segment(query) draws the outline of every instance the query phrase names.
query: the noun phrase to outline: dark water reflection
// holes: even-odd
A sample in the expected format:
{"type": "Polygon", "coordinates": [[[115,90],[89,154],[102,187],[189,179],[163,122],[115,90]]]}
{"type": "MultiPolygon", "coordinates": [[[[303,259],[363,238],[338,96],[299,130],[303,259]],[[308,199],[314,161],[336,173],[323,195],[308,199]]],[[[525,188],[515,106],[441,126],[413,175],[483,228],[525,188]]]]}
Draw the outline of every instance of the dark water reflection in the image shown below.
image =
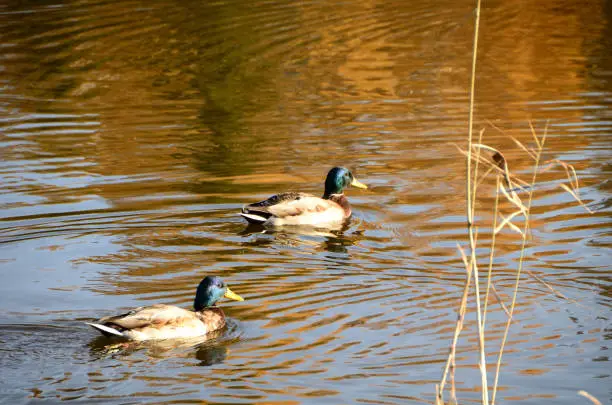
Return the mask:
{"type": "MultiPolygon", "coordinates": [[[[239,0],[230,2],[50,1],[5,2],[0,8],[0,203],[2,207],[0,309],[0,396],[7,404],[78,399],[91,403],[411,403],[431,402],[448,349],[465,274],[454,245],[464,240],[463,163],[453,144],[465,141],[472,28],[472,2],[288,2],[239,0]],[[157,302],[190,306],[197,282],[206,274],[222,275],[248,301],[224,304],[231,328],[210,341],[177,345],[111,346],[82,323],[123,308],[157,302]],[[348,165],[371,189],[348,191],[355,215],[343,231],[271,231],[246,226],[236,214],[241,205],[283,190],[298,189],[319,194],[329,166],[348,165]]],[[[504,361],[499,399],[521,403],[577,403],[582,388],[605,402],[610,400],[611,221],[612,77],[612,12],[609,1],[585,2],[484,2],[478,71],[476,123],[486,129],[486,142],[505,151],[514,171],[527,178],[530,163],[507,135],[531,143],[529,119],[540,132],[549,121],[547,159],[563,159],[579,170],[582,197],[596,213],[586,214],[555,184],[562,171],[545,172],[534,205],[533,244],[528,248],[526,266],[568,298],[553,294],[545,285],[525,277],[504,361]]],[[[460,399],[478,399],[475,319],[469,318],[459,348],[457,389],[460,399]]],[[[520,242],[513,234],[503,234],[497,243],[496,289],[509,301],[520,242]]],[[[490,364],[503,331],[505,315],[493,301],[488,320],[490,364]]],[[[494,205],[491,198],[477,200],[484,211],[494,205]]],[[[489,240],[491,230],[481,229],[480,240],[489,240]]]]}

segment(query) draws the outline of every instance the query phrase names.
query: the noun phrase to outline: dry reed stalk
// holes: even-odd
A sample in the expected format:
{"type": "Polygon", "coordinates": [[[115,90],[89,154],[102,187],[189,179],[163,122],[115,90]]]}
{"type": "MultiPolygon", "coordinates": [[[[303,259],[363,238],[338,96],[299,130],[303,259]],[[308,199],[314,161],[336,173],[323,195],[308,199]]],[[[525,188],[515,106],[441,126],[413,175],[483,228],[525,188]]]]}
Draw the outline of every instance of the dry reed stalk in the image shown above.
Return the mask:
{"type": "MultiPolygon", "coordinates": [[[[511,182],[515,189],[519,189],[522,191],[528,191],[529,183],[521,179],[517,176],[513,174],[505,167],[500,167],[495,163],[481,156],[479,159],[481,163],[483,163],[489,166],[491,170],[495,171],[500,174],[504,178],[506,185],[511,182]]],[[[499,159],[505,161],[505,156],[501,152],[496,149],[484,144],[472,144],[473,148],[482,148],[499,154],[499,159]]],[[[460,153],[467,157],[469,156],[472,160],[476,160],[476,157],[470,154],[455,144],[455,146],[460,153]]]]}
{"type": "MultiPolygon", "coordinates": [[[[451,391],[451,401],[457,405],[455,381],[457,340],[463,328],[472,274],[474,280],[477,315],[479,354],[479,367],[481,378],[482,405],[489,405],[485,347],[485,326],[489,295],[492,291],[508,317],[498,355],[491,399],[491,405],[495,402],[503,353],[507,340],[515,309],[529,231],[530,215],[535,184],[547,135],[548,123],[540,140],[531,122],[529,124],[537,149],[529,148],[515,138],[510,136],[513,142],[535,161],[530,184],[510,173],[505,155],[498,150],[482,143],[484,129],[480,131],[478,143],[473,143],[473,121],[476,69],[481,0],[477,0],[474,36],[470,91],[468,133],[468,146],[465,152],[458,147],[459,151],[466,156],[466,211],[470,253],[469,260],[461,246],[457,246],[466,269],[466,280],[461,300],[454,334],[440,384],[436,386],[436,405],[444,405],[443,392],[450,369],[451,391]],[[477,191],[481,183],[492,171],[496,171],[496,191],[493,226],[487,276],[487,285],[484,306],[481,311],[481,298],[476,248],[477,232],[474,221],[477,191]],[[492,281],[492,270],[495,252],[496,234],[507,226],[521,235],[521,247],[510,309],[508,310],[499,296],[492,281]],[[507,216],[499,214],[499,201],[500,193],[518,209],[507,216]],[[525,190],[522,186],[527,186],[528,201],[526,206],[516,193],[517,188],[525,190]],[[486,164],[488,168],[479,182],[478,175],[480,162],[486,164]],[[523,230],[514,224],[512,220],[519,215],[523,216],[523,230]],[[482,149],[493,152],[492,161],[482,156],[482,149]],[[472,171],[472,160],[476,161],[472,171]],[[498,216],[502,221],[497,224],[498,216]],[[501,176],[505,184],[500,181],[501,176]]],[[[552,161],[565,169],[571,188],[564,184],[559,185],[574,197],[587,211],[592,212],[582,201],[579,196],[578,178],[573,167],[559,161],[552,161]]],[[[527,269],[528,273],[548,287],[552,292],[564,298],[564,296],[527,269]]],[[[581,395],[598,402],[587,393],[580,391],[581,395]]],[[[502,131],[490,123],[495,128],[502,131]]]]}
{"type": "Polygon", "coordinates": [[[471,282],[472,272],[472,268],[469,264],[466,256],[463,250],[458,243],[457,246],[467,271],[466,280],[462,296],[455,330],[452,343],[449,352],[449,356],[447,360],[437,394],[436,402],[443,403],[443,392],[450,367],[456,354],[456,347],[459,335],[463,327],[463,323],[467,304],[467,299],[471,282]]]}
{"type": "Polygon", "coordinates": [[[537,281],[539,282],[549,289],[552,293],[560,298],[570,301],[574,301],[563,294],[557,290],[539,276],[529,270],[526,270],[527,273],[537,281]]]}
{"type": "Polygon", "coordinates": [[[497,291],[494,284],[491,281],[491,289],[498,302],[508,317],[510,317],[510,314],[508,310],[500,296],[497,291]]]}
{"type": "MultiPolygon", "coordinates": [[[[480,359],[479,363],[483,385],[483,404],[486,404],[488,400],[488,393],[486,371],[486,363],[484,337],[484,322],[481,321],[481,299],[478,266],[476,255],[477,239],[475,235],[475,210],[478,185],[478,172],[480,160],[481,148],[476,148],[476,155],[473,173],[472,189],[471,208],[471,227],[468,223],[468,231],[470,239],[470,259],[473,270],[476,301],[477,307],[478,329],[480,359]]],[[[482,144],[482,139],[484,132],[483,128],[479,133],[479,137],[478,144],[482,144]]],[[[468,171],[468,176],[471,174],[468,171]]]]}
{"type": "MultiPolygon", "coordinates": [[[[494,258],[496,237],[496,233],[492,232],[488,267],[487,278],[487,286],[485,296],[483,314],[483,318],[482,323],[484,328],[486,320],[486,315],[488,307],[488,301],[492,283],[492,269],[494,258]]],[[[494,209],[493,230],[497,229],[497,222],[499,203],[499,191],[500,179],[498,174],[496,177],[496,188],[494,209]]],[[[507,310],[498,295],[496,294],[500,303],[508,315],[507,310]]]]}
{"type": "MultiPolygon", "coordinates": [[[[477,189],[480,184],[478,181],[478,174],[480,159],[481,150],[479,147],[476,151],[476,154],[474,170],[472,192],[472,200],[471,215],[472,221],[475,214],[475,210],[477,194],[477,189]]],[[[478,144],[482,144],[482,139],[484,132],[484,128],[479,133],[479,137],[478,144]]]]}
{"type": "MultiPolygon", "coordinates": [[[[476,277],[474,282],[476,290],[478,318],[480,361],[483,405],[488,405],[488,392],[486,370],[486,362],[484,348],[484,337],[481,319],[479,285],[476,257],[476,250],[475,233],[473,220],[474,208],[473,195],[475,199],[477,180],[477,168],[474,172],[474,188],[472,188],[472,171],[471,164],[472,160],[473,118],[475,91],[476,68],[478,44],[478,40],[481,4],[481,0],[477,0],[474,35],[472,66],[470,89],[470,98],[468,128],[468,157],[466,161],[466,203],[467,224],[470,246],[470,260],[469,263],[462,249],[458,246],[466,267],[467,277],[452,345],[448,359],[439,388],[437,401],[443,402],[442,394],[450,365],[454,364],[456,352],[456,344],[463,325],[464,317],[472,271],[476,277]]],[[[476,161],[480,161],[480,149],[476,161]]],[[[479,139],[483,137],[481,131],[479,139]]]]}
{"type": "MultiPolygon", "coordinates": [[[[465,317],[466,303],[472,272],[474,276],[478,320],[481,375],[486,379],[486,371],[482,367],[483,362],[484,332],[489,292],[492,291],[508,317],[497,360],[491,404],[495,403],[502,358],[513,318],[524,261],[529,232],[531,210],[537,175],[541,168],[540,163],[548,132],[548,123],[546,124],[542,138],[538,138],[530,122],[531,131],[537,145],[537,150],[530,150],[517,140],[514,141],[522,150],[531,152],[535,158],[531,183],[527,183],[528,199],[525,205],[517,194],[517,177],[510,172],[505,156],[498,150],[482,143],[472,144],[470,150],[464,151],[458,148],[468,160],[475,160],[474,173],[468,176],[467,181],[472,184],[468,208],[468,224],[471,254],[469,261],[462,249],[458,247],[468,274],[459,312],[457,324],[448,360],[436,401],[441,401],[445,381],[450,363],[454,367],[457,339],[462,329],[465,317]],[[476,190],[483,180],[478,181],[478,164],[484,162],[490,166],[485,175],[490,174],[494,165],[497,170],[495,212],[487,278],[487,290],[483,312],[478,306],[480,297],[478,281],[478,270],[475,253],[477,231],[473,221],[475,214],[474,206],[476,199],[476,190]],[[495,251],[495,236],[505,228],[512,229],[521,235],[520,255],[517,268],[510,309],[508,310],[499,296],[492,281],[492,267],[495,251]],[[500,194],[518,209],[506,216],[498,212],[500,194]],[[492,162],[480,154],[483,149],[494,153],[492,162]],[[518,215],[523,216],[522,230],[512,222],[518,215]],[[497,223],[498,215],[502,222],[497,223]],[[503,176],[505,185],[500,181],[503,176]],[[477,151],[471,154],[471,148],[477,151]]],[[[548,164],[559,164],[565,169],[570,186],[562,185],[588,212],[592,212],[579,197],[578,178],[572,166],[560,161],[553,161],[548,164]]],[[[530,270],[525,268],[524,271],[548,288],[551,292],[561,298],[572,301],[530,270]]],[[[485,404],[488,398],[484,395],[481,403],[485,404]]]]}
{"type": "MultiPolygon", "coordinates": [[[[478,143],[473,143],[473,116],[476,63],[481,0],[477,0],[470,92],[468,146],[466,151],[457,147],[466,158],[466,210],[470,252],[469,260],[462,248],[458,246],[467,274],[459,309],[455,331],[440,384],[436,386],[436,405],[444,405],[443,393],[450,368],[451,392],[451,401],[457,405],[455,382],[457,340],[463,328],[472,274],[474,280],[478,327],[479,359],[479,368],[481,376],[482,405],[489,405],[485,348],[485,330],[489,296],[491,291],[508,317],[498,355],[490,404],[495,404],[502,359],[516,305],[530,227],[530,215],[537,175],[541,168],[540,164],[548,130],[548,121],[545,126],[543,136],[539,139],[531,121],[529,124],[537,149],[526,146],[514,137],[508,137],[534,161],[531,183],[527,183],[510,172],[505,155],[498,150],[482,143],[484,129],[480,131],[478,143]],[[487,285],[484,306],[481,311],[481,298],[478,267],[476,255],[477,239],[477,229],[474,224],[477,189],[492,171],[496,171],[496,189],[494,215],[487,276],[487,285]],[[520,255],[517,267],[510,309],[506,308],[495,288],[492,278],[492,270],[495,253],[496,234],[508,227],[521,235],[520,255]],[[500,194],[518,209],[505,217],[499,211],[499,202],[500,194]],[[526,206],[517,194],[517,190],[528,191],[528,200],[526,206]],[[489,167],[479,180],[478,172],[480,162],[489,167]],[[512,222],[516,216],[523,216],[522,230],[512,222]],[[493,153],[491,161],[482,155],[482,149],[493,153]],[[476,162],[472,170],[472,161],[476,162]],[[498,225],[498,216],[501,221],[498,225]]],[[[593,213],[580,198],[578,177],[573,166],[554,159],[548,165],[558,164],[564,168],[570,185],[560,184],[574,199],[590,213],[593,213]]],[[[543,284],[552,292],[561,298],[569,299],[528,269],[524,269],[527,273],[543,284]]],[[[581,390],[579,394],[591,399],[595,404],[600,404],[598,400],[581,390]]],[[[503,131],[489,122],[496,129],[503,131]]],[[[549,169],[545,167],[542,171],[549,169]]]]}
{"type": "Polygon", "coordinates": [[[479,180],[476,185],[477,189],[481,184],[488,176],[494,169],[494,167],[489,166],[484,174],[480,176],[480,180],[479,180]]]}
{"type": "MultiPolygon", "coordinates": [[[[471,174],[472,176],[471,163],[471,155],[466,160],[466,201],[467,227],[470,245],[470,266],[473,270],[477,307],[479,345],[480,357],[479,366],[481,375],[482,405],[489,405],[486,365],[486,358],[484,344],[484,335],[483,326],[481,318],[481,301],[480,297],[478,267],[476,259],[476,244],[474,234],[474,200],[472,197],[472,193],[476,194],[477,165],[474,171],[474,186],[472,189],[471,174]]],[[[477,57],[481,4],[481,0],[477,0],[474,35],[470,91],[470,99],[468,129],[468,154],[472,154],[473,136],[473,119],[475,92],[475,88],[477,57]]],[[[479,148],[476,162],[478,162],[480,157],[480,150],[479,148]]],[[[482,131],[479,138],[482,139],[482,131]]]]}
{"type": "MultiPolygon", "coordinates": [[[[479,366],[481,374],[482,387],[482,395],[483,405],[488,405],[488,391],[487,382],[486,361],[484,337],[484,326],[482,321],[481,304],[481,298],[480,294],[478,268],[476,257],[476,242],[474,234],[473,222],[470,231],[470,247],[471,253],[470,260],[470,264],[473,270],[477,312],[478,331],[480,359],[479,366]]],[[[473,199],[471,203],[475,203],[473,199]]]]}
{"type": "Polygon", "coordinates": [[[581,199],[579,195],[579,182],[577,174],[573,166],[562,161],[557,159],[555,159],[550,161],[542,168],[542,172],[547,171],[555,164],[559,165],[563,167],[565,171],[571,187],[564,184],[560,184],[559,186],[569,193],[586,211],[592,214],[593,212],[581,199]]]}
{"type": "Polygon", "coordinates": [[[540,141],[531,125],[533,135],[538,147],[532,176],[531,187],[529,188],[528,199],[524,221],[520,254],[515,281],[512,300],[510,307],[510,315],[506,323],[497,361],[491,403],[491,405],[494,405],[496,396],[503,353],[511,324],[516,303],[525,254],[529,224],[529,215],[532,203],[533,193],[539,167],[539,163],[546,139],[548,127],[548,123],[545,127],[543,136],[540,141]]]}
{"type": "Polygon", "coordinates": [[[456,405],[458,405],[458,401],[456,395],[455,373],[456,371],[456,359],[454,355],[453,354],[451,361],[450,377],[451,389],[451,394],[450,392],[451,400],[451,404],[456,405]]]}
{"type": "Polygon", "coordinates": [[[583,390],[579,390],[581,391],[578,391],[578,395],[580,395],[590,400],[596,405],[602,405],[600,401],[595,397],[589,393],[583,390]]]}

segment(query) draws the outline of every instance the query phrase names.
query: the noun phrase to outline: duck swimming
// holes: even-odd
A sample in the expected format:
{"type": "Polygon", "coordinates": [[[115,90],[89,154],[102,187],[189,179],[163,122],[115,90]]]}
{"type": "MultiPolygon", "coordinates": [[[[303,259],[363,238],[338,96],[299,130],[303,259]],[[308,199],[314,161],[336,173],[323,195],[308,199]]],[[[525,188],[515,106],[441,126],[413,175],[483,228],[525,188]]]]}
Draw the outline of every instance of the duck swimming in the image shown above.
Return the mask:
{"type": "Polygon", "coordinates": [[[225,326],[225,316],[222,309],[213,305],[223,297],[239,301],[244,301],[242,297],[233,292],[229,288],[218,276],[207,276],[202,280],[197,288],[193,311],[171,305],[161,304],[140,307],[123,314],[105,317],[94,323],[86,323],[108,337],[114,336],[136,341],[177,338],[188,338],[206,335],[225,326]]]}
{"type": "Polygon", "coordinates": [[[334,167],[329,172],[325,181],[325,189],[322,198],[310,194],[297,192],[288,192],[277,194],[265,200],[244,206],[241,215],[250,223],[268,226],[299,225],[326,226],[342,223],[351,216],[351,207],[343,192],[346,187],[353,186],[358,188],[367,189],[367,186],[358,181],[349,170],[343,167],[334,167]]]}

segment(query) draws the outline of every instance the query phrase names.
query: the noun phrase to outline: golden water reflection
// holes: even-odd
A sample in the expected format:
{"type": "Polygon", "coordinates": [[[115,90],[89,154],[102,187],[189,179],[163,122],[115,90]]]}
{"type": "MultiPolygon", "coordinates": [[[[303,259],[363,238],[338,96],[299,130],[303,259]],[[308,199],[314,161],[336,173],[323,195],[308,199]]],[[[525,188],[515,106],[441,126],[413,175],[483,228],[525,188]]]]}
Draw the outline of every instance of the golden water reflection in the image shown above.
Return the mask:
{"type": "MultiPolygon", "coordinates": [[[[465,144],[473,3],[307,2],[113,2],[77,1],[65,3],[7,3],[0,14],[2,89],[0,96],[1,205],[3,209],[0,305],[2,309],[2,389],[8,401],[72,399],[110,403],[138,402],[353,403],[430,403],[446,357],[465,274],[454,245],[465,240],[463,160],[453,144],[465,144]],[[221,276],[247,299],[244,303],[222,303],[232,327],[211,342],[190,345],[111,347],[82,325],[113,310],[157,302],[190,306],[197,282],[207,273],[221,276]],[[325,172],[334,165],[347,165],[370,189],[346,192],[354,208],[354,220],[342,231],[269,230],[247,227],[237,214],[242,205],[288,189],[321,194],[325,172]]],[[[531,277],[524,280],[502,372],[500,399],[525,403],[544,398],[573,405],[581,388],[606,401],[609,378],[610,238],[610,171],[612,15],[607,2],[490,2],[484,4],[478,66],[476,128],[486,127],[485,142],[504,151],[513,172],[529,180],[531,163],[508,135],[533,146],[529,120],[540,135],[548,127],[546,160],[563,159],[577,167],[582,198],[596,213],[588,215],[558,185],[562,169],[541,173],[526,267],[563,295],[559,296],[531,277]]],[[[461,399],[478,399],[476,320],[468,319],[458,349],[457,390],[461,399]]],[[[501,298],[509,303],[520,242],[510,231],[498,237],[495,282],[501,298]]],[[[488,363],[493,364],[506,319],[496,299],[490,298],[488,363]]],[[[485,214],[480,221],[479,239],[483,244],[492,237],[485,214]]],[[[484,194],[476,202],[485,213],[494,199],[484,194]]]]}

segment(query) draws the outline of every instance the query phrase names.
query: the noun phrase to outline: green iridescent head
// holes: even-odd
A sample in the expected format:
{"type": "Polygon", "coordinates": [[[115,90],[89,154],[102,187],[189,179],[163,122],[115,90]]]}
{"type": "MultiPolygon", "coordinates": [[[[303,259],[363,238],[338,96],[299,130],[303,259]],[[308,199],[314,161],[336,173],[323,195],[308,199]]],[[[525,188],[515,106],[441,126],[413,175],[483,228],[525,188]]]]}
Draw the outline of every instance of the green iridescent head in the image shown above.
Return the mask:
{"type": "Polygon", "coordinates": [[[194,304],[194,310],[199,311],[205,308],[213,306],[215,303],[223,297],[239,301],[245,300],[237,294],[231,291],[224,281],[222,279],[216,276],[206,276],[200,283],[197,289],[194,304]]]}
{"type": "Polygon", "coordinates": [[[367,186],[357,181],[350,171],[343,167],[334,167],[329,172],[325,181],[325,187],[324,198],[329,198],[330,195],[335,194],[342,194],[344,189],[349,186],[353,186],[358,188],[367,189],[367,186]]]}

